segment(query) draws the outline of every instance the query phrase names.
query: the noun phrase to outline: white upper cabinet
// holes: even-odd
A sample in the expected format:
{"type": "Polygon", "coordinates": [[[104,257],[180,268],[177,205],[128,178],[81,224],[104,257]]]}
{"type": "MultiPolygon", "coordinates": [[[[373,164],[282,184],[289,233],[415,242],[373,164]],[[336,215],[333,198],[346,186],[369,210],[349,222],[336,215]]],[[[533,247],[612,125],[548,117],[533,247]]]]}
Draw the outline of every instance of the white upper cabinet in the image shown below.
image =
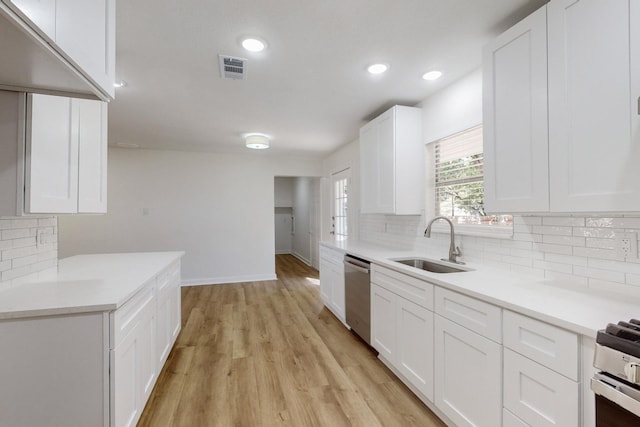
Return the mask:
{"type": "Polygon", "coordinates": [[[368,123],[360,129],[361,206],[361,213],[378,213],[404,215],[420,214],[424,208],[424,145],[422,141],[421,109],[412,107],[395,106],[368,123]]]}
{"type": "Polygon", "coordinates": [[[605,0],[554,0],[549,5],[549,118],[551,190],[551,204],[554,211],[640,211],[640,168],[638,97],[640,93],[640,4],[634,0],[609,1],[605,0]]]}
{"type": "Polygon", "coordinates": [[[494,41],[485,47],[483,55],[483,82],[485,209],[491,212],[528,212],[547,211],[549,206],[548,141],[547,110],[547,54],[546,5],[500,36],[494,41]]]}
{"type": "Polygon", "coordinates": [[[0,91],[0,139],[6,142],[0,150],[0,167],[1,173],[0,197],[5,203],[0,204],[0,215],[11,216],[34,213],[106,213],[107,181],[107,106],[105,102],[56,96],[0,91]]]}
{"type": "Polygon", "coordinates": [[[78,201],[77,210],[81,213],[105,213],[107,208],[107,103],[80,99],[73,99],[78,106],[78,192],[78,201]]]}
{"type": "Polygon", "coordinates": [[[0,0],[0,32],[4,63],[0,70],[0,84],[35,91],[43,90],[88,95],[104,100],[113,99],[115,92],[113,84],[115,80],[115,0],[0,0]]]}
{"type": "Polygon", "coordinates": [[[640,141],[639,106],[640,85],[640,4],[631,0],[612,1],[600,0],[552,0],[546,7],[546,20],[543,8],[509,30],[486,48],[484,58],[485,185],[487,210],[495,212],[620,212],[640,210],[640,150],[636,149],[640,141]]]}
{"type": "Polygon", "coordinates": [[[78,165],[78,114],[71,98],[41,95],[29,95],[27,103],[26,132],[25,191],[25,211],[29,213],[77,213],[78,165]]]}

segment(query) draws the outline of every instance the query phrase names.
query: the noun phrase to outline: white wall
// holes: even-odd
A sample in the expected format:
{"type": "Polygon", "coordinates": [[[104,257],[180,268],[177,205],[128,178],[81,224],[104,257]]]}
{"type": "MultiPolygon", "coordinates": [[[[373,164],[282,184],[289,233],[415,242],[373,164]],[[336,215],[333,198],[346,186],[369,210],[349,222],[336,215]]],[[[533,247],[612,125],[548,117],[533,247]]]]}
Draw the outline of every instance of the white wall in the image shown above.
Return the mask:
{"type": "Polygon", "coordinates": [[[244,155],[144,150],[130,150],[109,147],[109,164],[108,214],[104,215],[79,215],[59,217],[59,253],[61,257],[84,253],[183,250],[187,253],[183,259],[183,281],[187,284],[219,283],[273,279],[275,275],[274,252],[274,177],[280,175],[299,176],[320,175],[320,162],[310,159],[273,157],[254,152],[244,155]]]}
{"type": "Polygon", "coordinates": [[[275,207],[292,207],[293,205],[294,186],[295,178],[293,177],[275,177],[274,182],[274,187],[275,207]]]}

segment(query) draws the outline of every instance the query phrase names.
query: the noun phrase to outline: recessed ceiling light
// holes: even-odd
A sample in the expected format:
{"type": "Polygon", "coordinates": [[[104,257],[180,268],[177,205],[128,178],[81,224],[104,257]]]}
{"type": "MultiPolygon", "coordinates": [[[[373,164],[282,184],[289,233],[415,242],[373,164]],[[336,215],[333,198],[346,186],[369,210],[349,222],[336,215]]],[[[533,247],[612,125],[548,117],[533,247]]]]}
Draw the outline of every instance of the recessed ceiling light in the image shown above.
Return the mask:
{"type": "Polygon", "coordinates": [[[441,77],[442,76],[442,72],[440,71],[435,70],[428,72],[423,75],[422,78],[429,81],[435,80],[441,77]]]}
{"type": "Polygon", "coordinates": [[[266,47],[266,43],[263,41],[259,39],[255,38],[246,38],[242,40],[242,45],[245,50],[252,52],[259,52],[263,51],[266,47]]]}
{"type": "Polygon", "coordinates": [[[270,144],[270,139],[267,135],[256,133],[251,134],[245,134],[245,147],[252,149],[265,149],[269,148],[270,144]]]}
{"type": "Polygon", "coordinates": [[[389,67],[389,65],[382,63],[371,64],[367,69],[367,71],[372,74],[381,74],[387,71],[389,67]]]}
{"type": "Polygon", "coordinates": [[[122,80],[112,83],[115,88],[119,88],[126,87],[127,85],[126,81],[122,80]]]}

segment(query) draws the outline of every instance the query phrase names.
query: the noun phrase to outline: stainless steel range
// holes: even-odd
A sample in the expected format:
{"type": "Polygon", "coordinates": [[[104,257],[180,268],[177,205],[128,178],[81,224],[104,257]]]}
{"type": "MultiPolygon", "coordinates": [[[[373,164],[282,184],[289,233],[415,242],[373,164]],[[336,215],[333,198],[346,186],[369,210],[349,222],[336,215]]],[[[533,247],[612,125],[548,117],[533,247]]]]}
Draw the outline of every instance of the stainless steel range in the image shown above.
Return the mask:
{"type": "Polygon", "coordinates": [[[608,324],[606,329],[598,332],[596,340],[596,348],[594,362],[594,367],[601,371],[594,376],[591,381],[591,388],[596,395],[596,427],[623,427],[640,426],[640,320],[633,319],[628,322],[621,321],[616,324],[608,324]]]}

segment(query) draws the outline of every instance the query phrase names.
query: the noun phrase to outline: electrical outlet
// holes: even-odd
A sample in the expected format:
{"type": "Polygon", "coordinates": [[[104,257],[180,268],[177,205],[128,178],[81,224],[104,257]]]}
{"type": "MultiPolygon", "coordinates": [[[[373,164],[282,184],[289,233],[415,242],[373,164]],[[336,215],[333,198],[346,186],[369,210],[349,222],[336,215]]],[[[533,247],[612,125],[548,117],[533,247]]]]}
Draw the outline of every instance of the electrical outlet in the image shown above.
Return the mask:
{"type": "Polygon", "coordinates": [[[637,232],[626,232],[618,234],[618,244],[619,242],[618,252],[619,256],[625,259],[633,259],[638,257],[637,247],[638,243],[637,232]]]}

